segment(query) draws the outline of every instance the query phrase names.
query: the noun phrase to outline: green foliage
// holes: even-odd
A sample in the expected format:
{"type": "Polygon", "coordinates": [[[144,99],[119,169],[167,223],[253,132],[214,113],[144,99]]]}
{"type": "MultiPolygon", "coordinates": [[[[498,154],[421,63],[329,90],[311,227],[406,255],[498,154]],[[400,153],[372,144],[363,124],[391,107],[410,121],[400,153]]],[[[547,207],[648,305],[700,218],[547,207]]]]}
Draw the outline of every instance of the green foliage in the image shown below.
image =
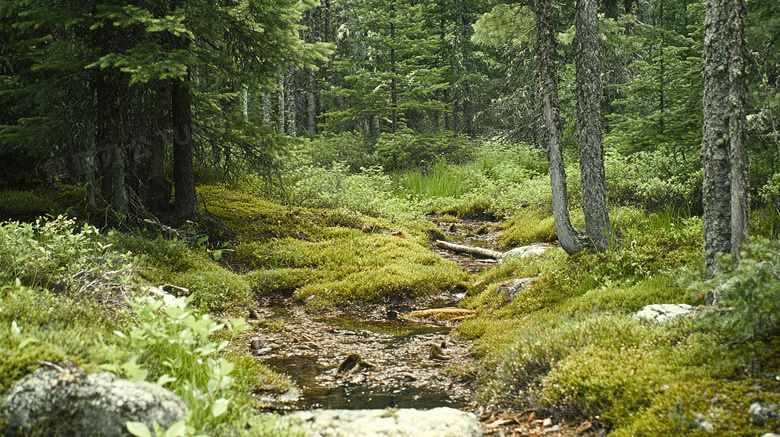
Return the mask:
{"type": "Polygon", "coordinates": [[[693,285],[694,287],[704,291],[714,290],[719,294],[718,303],[730,309],[722,313],[715,311],[710,312],[704,323],[731,339],[752,338],[762,338],[775,335],[780,331],[780,280],[776,268],[780,262],[780,242],[776,240],[757,239],[743,248],[743,255],[737,266],[725,258],[721,260],[720,271],[713,279],[693,285]]]}
{"type": "Polygon", "coordinates": [[[145,257],[148,268],[142,270],[141,276],[155,284],[174,284],[188,289],[192,294],[194,305],[203,311],[219,311],[248,304],[251,298],[251,289],[241,276],[222,267],[212,260],[213,255],[209,256],[198,250],[197,251],[178,241],[159,238],[152,240],[127,234],[115,234],[112,238],[117,247],[145,257]]]}
{"type": "Polygon", "coordinates": [[[373,139],[367,135],[349,132],[334,134],[327,134],[315,137],[306,143],[303,151],[307,156],[312,164],[325,169],[335,163],[343,163],[351,173],[357,173],[362,168],[367,168],[379,164],[374,153],[373,139]]]}
{"type": "Polygon", "coordinates": [[[681,209],[698,209],[701,202],[702,175],[697,153],[689,153],[687,157],[671,155],[661,150],[646,152],[638,152],[629,156],[623,156],[613,153],[607,153],[605,157],[606,177],[608,196],[613,202],[638,206],[652,211],[670,207],[681,209]]]}
{"type": "Polygon", "coordinates": [[[103,283],[114,282],[125,285],[140,262],[131,255],[111,250],[111,246],[95,227],[86,224],[77,228],[75,221],[60,216],[56,219],[44,220],[40,219],[33,223],[8,222],[0,225],[0,271],[11,277],[19,277],[26,286],[45,287],[65,292],[79,292],[86,291],[95,292],[100,289],[103,283]]]}
{"type": "MultiPolygon", "coordinates": [[[[501,238],[501,243],[503,247],[510,248],[532,244],[532,243],[543,242],[551,243],[557,241],[557,234],[554,223],[554,219],[550,212],[539,208],[529,207],[521,210],[505,220],[502,226],[506,228],[502,233],[501,238]]],[[[582,227],[584,223],[581,212],[579,214],[574,211],[572,223],[576,227],[582,227]]]]}
{"type": "Polygon", "coordinates": [[[716,337],[691,331],[691,323],[684,321],[666,325],[641,323],[626,316],[593,315],[579,319],[563,319],[549,326],[530,329],[521,332],[516,340],[497,357],[496,371],[490,377],[490,393],[519,408],[540,408],[567,418],[599,416],[602,423],[619,435],[657,435],[658,430],[683,432],[695,429],[694,417],[697,412],[705,414],[720,433],[736,435],[750,425],[745,419],[745,412],[750,402],[744,396],[751,386],[748,381],[733,383],[728,378],[741,367],[743,350],[726,351],[720,348],[716,337]],[[728,401],[714,406],[709,401],[715,393],[723,393],[728,401]],[[672,404],[680,414],[651,414],[672,404]],[[701,403],[685,393],[692,390],[708,399],[701,403]]]}
{"type": "Polygon", "coordinates": [[[428,168],[438,162],[444,160],[457,163],[462,163],[468,158],[473,146],[469,140],[462,134],[436,135],[415,134],[411,132],[406,131],[390,134],[384,134],[377,138],[375,149],[380,164],[389,171],[393,171],[417,167],[428,168]]]}

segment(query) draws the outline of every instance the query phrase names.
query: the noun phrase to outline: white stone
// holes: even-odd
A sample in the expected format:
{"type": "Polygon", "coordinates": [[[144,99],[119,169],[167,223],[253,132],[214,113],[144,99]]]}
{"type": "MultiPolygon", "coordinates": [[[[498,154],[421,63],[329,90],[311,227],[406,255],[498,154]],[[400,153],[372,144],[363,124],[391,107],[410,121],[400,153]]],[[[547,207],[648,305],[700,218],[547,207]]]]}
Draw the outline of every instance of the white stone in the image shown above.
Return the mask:
{"type": "Polygon", "coordinates": [[[537,256],[542,254],[553,247],[549,245],[541,243],[536,243],[534,244],[515,248],[505,252],[502,258],[499,262],[508,257],[516,256],[522,258],[537,256]]]}
{"type": "Polygon", "coordinates": [[[650,321],[662,323],[676,318],[688,316],[695,311],[695,307],[685,304],[655,304],[646,306],[632,316],[636,319],[642,319],[650,321]]]}
{"type": "Polygon", "coordinates": [[[316,410],[296,412],[283,417],[291,424],[298,425],[306,429],[308,437],[350,437],[354,436],[377,437],[478,437],[483,435],[481,425],[474,414],[447,407],[442,407],[429,410],[403,409],[369,410],[316,410]]]}

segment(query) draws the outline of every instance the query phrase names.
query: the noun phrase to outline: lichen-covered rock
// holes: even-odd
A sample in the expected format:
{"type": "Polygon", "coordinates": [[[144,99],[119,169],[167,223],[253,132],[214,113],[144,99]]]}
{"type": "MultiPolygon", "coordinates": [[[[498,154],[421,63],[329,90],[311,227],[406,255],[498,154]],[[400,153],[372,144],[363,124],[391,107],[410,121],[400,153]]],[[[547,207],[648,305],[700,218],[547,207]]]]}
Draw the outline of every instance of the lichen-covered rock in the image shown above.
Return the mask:
{"type": "Polygon", "coordinates": [[[655,304],[646,306],[632,316],[636,319],[641,319],[654,322],[665,322],[677,318],[691,315],[695,311],[695,307],[685,304],[655,304]]]}
{"type": "Polygon", "coordinates": [[[520,257],[522,258],[536,256],[543,254],[546,251],[553,248],[551,245],[542,243],[536,243],[526,246],[518,247],[510,250],[504,253],[502,260],[511,257],[520,257]]]}
{"type": "Polygon", "coordinates": [[[297,412],[284,417],[292,424],[302,426],[307,432],[307,437],[350,437],[354,436],[375,437],[478,437],[483,435],[481,425],[474,414],[447,407],[442,407],[429,410],[403,409],[369,410],[317,410],[297,412]]]}
{"type": "Polygon", "coordinates": [[[48,363],[20,380],[11,388],[0,408],[0,416],[8,421],[3,434],[7,436],[24,435],[33,432],[37,435],[52,436],[131,436],[125,427],[128,421],[142,422],[151,430],[155,421],[165,428],[186,417],[187,407],[179,397],[162,387],[145,382],[135,382],[119,379],[111,372],[89,373],[70,361],[55,363],[48,363]]]}

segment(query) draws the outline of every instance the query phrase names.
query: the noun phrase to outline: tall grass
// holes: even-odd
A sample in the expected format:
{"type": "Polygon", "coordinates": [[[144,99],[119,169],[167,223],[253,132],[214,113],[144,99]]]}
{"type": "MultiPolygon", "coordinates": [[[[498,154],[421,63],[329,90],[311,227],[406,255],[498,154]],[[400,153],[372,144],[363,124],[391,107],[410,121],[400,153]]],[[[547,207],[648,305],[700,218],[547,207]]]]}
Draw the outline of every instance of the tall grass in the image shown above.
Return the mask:
{"type": "Polygon", "coordinates": [[[432,197],[446,197],[457,198],[465,194],[478,186],[475,180],[474,173],[470,171],[469,166],[460,166],[450,165],[443,162],[437,162],[430,171],[422,172],[416,169],[412,169],[397,173],[395,177],[399,184],[399,188],[395,193],[400,197],[425,198],[432,197]]]}

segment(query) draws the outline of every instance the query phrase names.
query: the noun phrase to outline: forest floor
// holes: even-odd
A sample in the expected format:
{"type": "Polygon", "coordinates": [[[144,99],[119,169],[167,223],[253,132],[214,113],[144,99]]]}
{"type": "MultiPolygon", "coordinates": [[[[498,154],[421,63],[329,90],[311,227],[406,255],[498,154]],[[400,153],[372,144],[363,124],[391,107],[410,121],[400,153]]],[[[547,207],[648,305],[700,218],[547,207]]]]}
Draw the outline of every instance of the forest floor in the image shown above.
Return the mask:
{"type": "MultiPolygon", "coordinates": [[[[450,320],[440,321],[412,317],[415,311],[455,307],[465,294],[445,293],[421,299],[348,308],[314,315],[305,310],[305,306],[287,297],[261,297],[257,309],[250,312],[248,323],[260,325],[265,329],[254,330],[242,338],[242,348],[272,369],[286,374],[294,380],[298,388],[282,395],[267,393],[254,393],[255,398],[270,411],[285,411],[316,408],[343,409],[420,408],[451,407],[475,413],[483,424],[484,434],[499,436],[572,436],[595,431],[589,422],[575,424],[553,423],[549,418],[537,418],[533,412],[491,411],[478,401],[475,375],[469,375],[468,369],[476,367],[475,358],[470,351],[471,343],[458,338],[452,328],[459,322],[450,320]]],[[[497,250],[497,223],[485,221],[441,222],[437,224],[450,242],[497,250]]],[[[493,259],[483,259],[434,248],[441,256],[455,262],[473,275],[495,263],[493,259]]]]}

